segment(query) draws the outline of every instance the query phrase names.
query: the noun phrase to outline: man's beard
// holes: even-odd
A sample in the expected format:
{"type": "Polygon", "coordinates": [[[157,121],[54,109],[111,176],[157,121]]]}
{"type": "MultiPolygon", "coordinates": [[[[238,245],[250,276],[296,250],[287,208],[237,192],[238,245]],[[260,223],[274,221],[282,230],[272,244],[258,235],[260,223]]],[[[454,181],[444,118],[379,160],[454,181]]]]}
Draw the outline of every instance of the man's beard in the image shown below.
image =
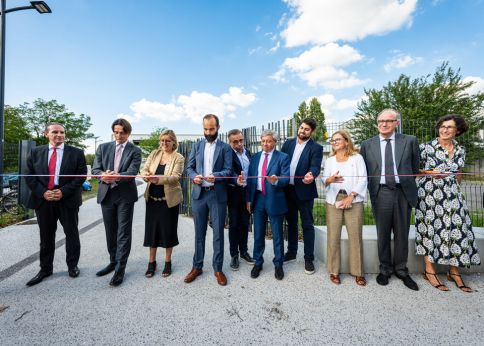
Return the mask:
{"type": "Polygon", "coordinates": [[[299,134],[297,135],[300,140],[304,141],[310,138],[310,136],[306,136],[303,134],[299,134]]]}
{"type": "Polygon", "coordinates": [[[215,134],[211,135],[207,135],[205,134],[204,136],[206,140],[210,143],[214,142],[217,139],[218,135],[218,130],[215,134]]]}

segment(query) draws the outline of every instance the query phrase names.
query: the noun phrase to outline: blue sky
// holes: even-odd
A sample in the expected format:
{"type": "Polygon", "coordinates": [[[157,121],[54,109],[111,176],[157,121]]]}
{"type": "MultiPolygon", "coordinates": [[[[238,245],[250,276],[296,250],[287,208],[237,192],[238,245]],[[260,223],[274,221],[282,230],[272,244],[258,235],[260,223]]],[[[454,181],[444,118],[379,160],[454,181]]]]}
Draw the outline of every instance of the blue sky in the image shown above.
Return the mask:
{"type": "MultiPolygon", "coordinates": [[[[329,121],[350,119],[364,94],[364,88],[379,88],[403,73],[415,77],[434,72],[436,67],[447,59],[453,68],[460,68],[464,77],[476,81],[473,92],[484,91],[484,73],[482,61],[484,54],[483,0],[406,0],[394,1],[372,0],[239,0],[136,0],[45,0],[53,10],[52,14],[40,15],[33,11],[24,11],[7,14],[6,74],[5,103],[14,106],[40,98],[57,100],[75,112],[90,115],[93,123],[91,131],[105,141],[109,140],[111,122],[121,116],[132,120],[133,133],[148,133],[157,127],[163,126],[174,129],[178,133],[201,133],[201,116],[210,111],[222,117],[221,131],[256,125],[289,117],[303,100],[319,97],[329,121]]],[[[28,0],[7,0],[7,8],[29,4],[28,0]]],[[[92,147],[94,140],[85,143],[92,147]]]]}

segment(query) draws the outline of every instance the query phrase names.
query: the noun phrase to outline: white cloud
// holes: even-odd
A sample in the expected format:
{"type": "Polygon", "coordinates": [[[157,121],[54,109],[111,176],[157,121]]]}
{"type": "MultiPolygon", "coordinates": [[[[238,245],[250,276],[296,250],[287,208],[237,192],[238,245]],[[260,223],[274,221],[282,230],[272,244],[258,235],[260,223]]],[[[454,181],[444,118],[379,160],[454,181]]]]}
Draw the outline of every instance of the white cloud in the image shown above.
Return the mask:
{"type": "Polygon", "coordinates": [[[352,47],[348,45],[341,46],[335,43],[330,43],[323,46],[316,46],[306,51],[294,58],[286,58],[281,67],[271,78],[277,81],[284,81],[285,71],[291,71],[304,80],[311,86],[322,86],[331,89],[338,89],[350,87],[363,84],[364,82],[358,78],[356,73],[350,73],[343,69],[343,67],[363,59],[362,55],[352,47]]]}
{"type": "Polygon", "coordinates": [[[210,113],[217,114],[222,122],[225,116],[234,119],[236,116],[235,112],[240,108],[247,108],[257,100],[255,93],[244,93],[243,89],[238,87],[230,87],[228,91],[219,96],[214,95],[206,92],[192,91],[190,95],[180,95],[175,100],[170,103],[163,103],[156,101],[149,101],[144,98],[131,104],[130,108],[133,112],[133,115],[123,114],[119,114],[118,118],[124,118],[131,122],[136,122],[142,119],[147,118],[156,119],[163,122],[176,122],[189,120],[195,123],[201,122],[204,115],[210,113]]]}
{"type": "Polygon", "coordinates": [[[391,59],[388,63],[384,65],[384,71],[389,72],[396,69],[402,69],[408,66],[414,65],[415,64],[423,62],[423,58],[419,57],[414,57],[400,53],[398,53],[398,54],[391,58],[391,59]]]}
{"type": "Polygon", "coordinates": [[[465,91],[470,95],[474,95],[478,93],[484,93],[484,79],[480,77],[474,76],[468,76],[463,79],[463,82],[467,83],[468,82],[474,82],[474,84],[465,91]]]}
{"type": "Polygon", "coordinates": [[[280,34],[286,40],[286,47],[294,47],[307,44],[319,45],[339,41],[353,41],[360,40],[370,35],[380,35],[412,24],[412,15],[416,8],[417,0],[401,0],[397,1],[379,0],[367,0],[363,1],[345,0],[332,1],[312,0],[284,0],[293,11],[293,15],[287,23],[287,28],[280,34]]]}
{"type": "MultiPolygon", "coordinates": [[[[320,102],[328,122],[338,122],[351,118],[356,110],[358,102],[359,102],[368,97],[366,95],[353,99],[341,98],[343,99],[338,99],[332,94],[327,93],[316,97],[320,102]]],[[[308,105],[311,98],[308,98],[307,101],[308,105]]]]}
{"type": "Polygon", "coordinates": [[[275,53],[280,47],[280,41],[277,41],[277,42],[273,47],[269,49],[268,53],[270,54],[271,53],[275,53]]]}

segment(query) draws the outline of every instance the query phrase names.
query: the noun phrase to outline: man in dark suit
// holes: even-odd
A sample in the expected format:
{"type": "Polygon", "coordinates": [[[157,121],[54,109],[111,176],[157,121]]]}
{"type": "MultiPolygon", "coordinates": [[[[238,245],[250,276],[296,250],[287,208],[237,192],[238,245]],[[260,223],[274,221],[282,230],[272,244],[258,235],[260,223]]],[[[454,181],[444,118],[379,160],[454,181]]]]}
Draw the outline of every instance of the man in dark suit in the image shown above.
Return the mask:
{"type": "Polygon", "coordinates": [[[387,285],[393,272],[409,289],[418,290],[418,286],[409,275],[407,267],[408,251],[408,239],[411,209],[417,205],[417,191],[415,176],[405,176],[419,173],[419,151],[417,137],[395,133],[395,130],[400,123],[400,114],[392,109],[385,109],[377,116],[377,123],[379,135],[364,141],[361,145],[360,153],[365,160],[368,176],[368,186],[377,229],[378,254],[380,263],[380,272],[376,279],[377,283],[381,285],[387,285]],[[391,246],[391,236],[392,228],[394,237],[394,255],[392,261],[391,246]]]}
{"type": "MultiPolygon", "coordinates": [[[[229,237],[231,261],[230,266],[232,270],[239,270],[239,250],[240,252],[240,257],[252,266],[255,262],[248,252],[248,238],[250,215],[247,210],[246,205],[246,190],[245,186],[239,186],[235,181],[230,181],[227,188],[228,198],[227,203],[228,207],[229,225],[229,237]]],[[[247,176],[251,155],[249,150],[244,147],[244,137],[241,131],[236,128],[228,132],[229,145],[232,147],[232,174],[237,177],[241,175],[247,176]]]]}
{"type": "Polygon", "coordinates": [[[290,182],[285,188],[285,193],[288,206],[288,210],[286,217],[288,224],[288,250],[284,257],[285,262],[295,261],[298,247],[298,211],[301,218],[304,246],[305,274],[314,274],[314,243],[315,239],[313,211],[314,199],[318,197],[315,179],[320,173],[322,160],[323,150],[322,146],[312,140],[311,136],[317,126],[316,121],[311,118],[307,118],[302,121],[298,131],[297,138],[287,140],[282,147],[281,151],[289,155],[290,160],[290,182]]]}
{"type": "Polygon", "coordinates": [[[110,283],[111,286],[119,286],[124,280],[125,269],[131,247],[133,214],[134,204],[139,198],[134,177],[125,178],[122,176],[133,176],[138,174],[141,162],[141,150],[128,140],[132,130],[130,123],[124,119],[118,119],[113,122],[112,127],[114,141],[102,144],[98,147],[92,169],[92,174],[100,176],[100,181],[97,198],[97,202],[101,205],[106,234],[107,246],[111,262],[104,268],[96,273],[97,276],[103,276],[115,271],[110,283]]]}
{"type": "MultiPolygon", "coordinates": [[[[265,239],[267,219],[270,219],[273,243],[275,274],[276,280],[282,280],[284,276],[283,266],[284,256],[284,249],[283,232],[282,227],[284,215],[287,211],[287,205],[283,188],[289,183],[289,171],[290,161],[288,155],[274,149],[278,140],[278,134],[271,130],[266,130],[261,135],[261,143],[262,151],[254,155],[250,162],[247,183],[247,210],[254,213],[254,255],[255,265],[251,272],[251,278],[257,278],[262,268],[264,260],[263,255],[265,247],[265,239]]],[[[239,176],[238,182],[241,186],[246,183],[245,177],[239,176]]]]}
{"type": "Polygon", "coordinates": [[[79,274],[78,262],[80,255],[80,244],[78,226],[78,216],[79,208],[82,203],[81,192],[81,187],[86,178],[75,175],[86,175],[87,169],[85,158],[83,151],[65,144],[65,130],[62,124],[56,123],[51,123],[46,125],[44,133],[50,144],[34,148],[27,159],[27,175],[43,175],[41,176],[26,176],[26,182],[31,191],[28,207],[34,209],[36,214],[40,232],[40,265],[41,269],[37,275],[28,282],[26,286],[31,286],[39,283],[45,278],[52,274],[55,248],[55,235],[57,227],[57,221],[60,221],[66,236],[66,259],[69,277],[76,278],[79,274]]]}
{"type": "Polygon", "coordinates": [[[232,150],[229,145],[217,139],[220,126],[218,116],[211,114],[206,114],[203,119],[203,126],[205,139],[194,144],[187,163],[186,171],[193,184],[192,189],[192,207],[195,230],[195,251],[193,259],[193,267],[184,280],[187,284],[194,281],[202,272],[205,249],[205,242],[209,212],[213,227],[213,259],[212,263],[216,279],[219,285],[223,286],[227,285],[227,279],[222,271],[224,246],[224,228],[227,204],[227,178],[231,176],[232,160],[232,150]]]}

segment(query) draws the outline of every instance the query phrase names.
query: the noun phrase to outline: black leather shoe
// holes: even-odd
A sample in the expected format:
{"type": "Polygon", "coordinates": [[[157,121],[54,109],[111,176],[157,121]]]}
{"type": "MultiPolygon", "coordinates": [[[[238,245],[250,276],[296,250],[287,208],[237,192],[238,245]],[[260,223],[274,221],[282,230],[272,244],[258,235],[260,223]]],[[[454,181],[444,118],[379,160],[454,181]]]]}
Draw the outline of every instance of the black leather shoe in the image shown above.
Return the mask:
{"type": "Polygon", "coordinates": [[[282,280],[284,277],[284,273],[283,268],[282,266],[278,266],[276,267],[275,268],[275,278],[278,280],[282,280]]]}
{"type": "Polygon", "coordinates": [[[288,252],[286,254],[285,252],[284,258],[284,262],[289,263],[287,262],[292,262],[296,260],[296,254],[288,252]]]}
{"type": "Polygon", "coordinates": [[[314,274],[315,270],[315,268],[312,260],[305,259],[305,273],[309,275],[314,274]]]}
{"type": "Polygon", "coordinates": [[[41,271],[39,271],[39,273],[29,281],[25,284],[28,286],[32,286],[35,285],[39,283],[45,278],[52,275],[52,271],[47,272],[41,271]]]}
{"type": "Polygon", "coordinates": [[[240,254],[240,258],[247,262],[250,265],[255,265],[255,260],[250,256],[248,252],[245,252],[240,254]]]}
{"type": "Polygon", "coordinates": [[[114,271],[115,267],[115,265],[114,263],[110,263],[110,264],[96,273],[96,276],[103,276],[108,274],[114,271]]]}
{"type": "Polygon", "coordinates": [[[79,276],[80,272],[79,268],[77,267],[79,266],[74,266],[76,267],[71,268],[68,270],[68,274],[71,278],[75,278],[79,276]]]}
{"type": "Polygon", "coordinates": [[[115,287],[119,286],[123,282],[124,278],[124,271],[118,271],[120,272],[115,272],[115,273],[110,282],[109,285],[115,287]]]}
{"type": "Polygon", "coordinates": [[[417,291],[419,290],[419,288],[417,284],[408,274],[403,276],[401,275],[395,274],[396,277],[403,281],[404,285],[408,288],[412,290],[417,291]]]}
{"type": "Polygon", "coordinates": [[[259,276],[261,271],[262,271],[262,264],[261,266],[255,265],[254,266],[251,271],[251,278],[255,278],[254,279],[258,277],[259,276]]]}
{"type": "Polygon", "coordinates": [[[146,272],[145,273],[145,277],[150,278],[154,276],[156,269],[157,265],[156,261],[152,262],[149,262],[148,264],[148,268],[146,272]]]}
{"type": "Polygon", "coordinates": [[[240,270],[239,269],[239,260],[238,255],[234,255],[236,256],[232,256],[230,264],[230,268],[234,271],[240,270]]]}
{"type": "Polygon", "coordinates": [[[379,273],[376,278],[376,280],[378,284],[383,286],[388,285],[390,276],[386,275],[382,273],[379,273]]]}

